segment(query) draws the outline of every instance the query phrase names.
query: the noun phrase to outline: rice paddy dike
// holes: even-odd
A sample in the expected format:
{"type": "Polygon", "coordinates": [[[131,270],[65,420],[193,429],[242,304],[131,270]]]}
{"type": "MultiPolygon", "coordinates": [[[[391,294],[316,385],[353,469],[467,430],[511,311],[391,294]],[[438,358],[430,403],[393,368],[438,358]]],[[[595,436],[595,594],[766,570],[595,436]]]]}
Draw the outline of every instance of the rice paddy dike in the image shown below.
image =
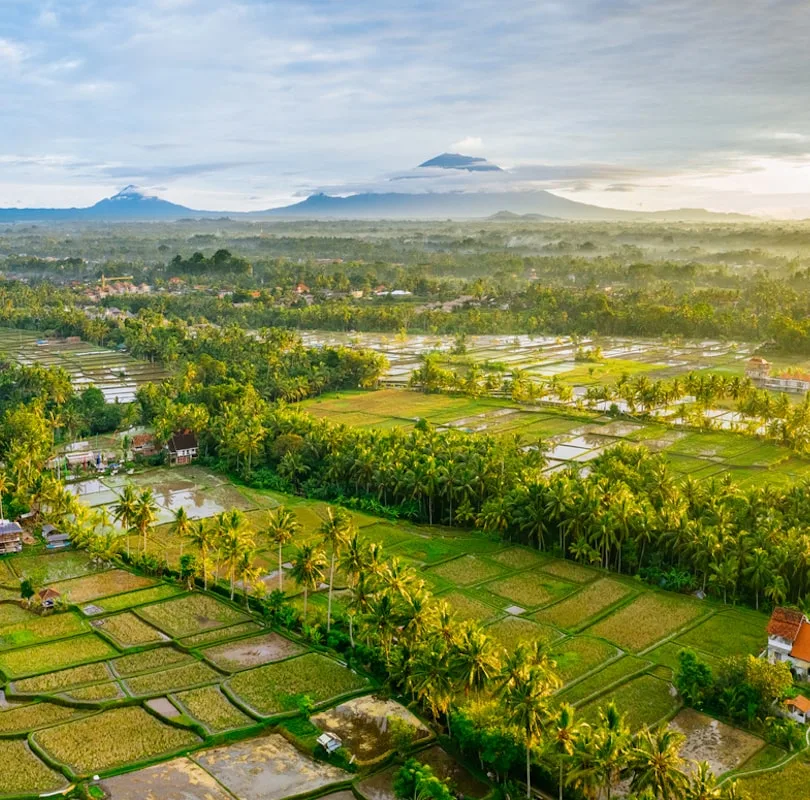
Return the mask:
{"type": "MultiPolygon", "coordinates": [[[[368,677],[350,670],[326,652],[280,630],[271,630],[237,603],[120,568],[96,569],[83,552],[48,553],[30,549],[0,561],[0,672],[5,680],[0,730],[10,758],[0,763],[0,794],[31,795],[60,788],[96,774],[113,800],[145,797],[163,785],[189,798],[227,800],[282,799],[306,793],[338,794],[352,787],[363,800],[394,800],[388,743],[380,722],[392,714],[413,722],[420,755],[442,775],[451,776],[468,797],[485,797],[491,790],[483,776],[455,761],[436,744],[430,727],[397,702],[374,699],[375,685],[368,677]],[[41,618],[16,604],[22,574],[64,593],[72,605],[68,611],[41,618]],[[358,771],[314,760],[314,740],[323,729],[341,735],[358,771]],[[309,718],[300,714],[300,697],[306,693],[313,705],[309,718]]],[[[574,703],[579,719],[594,719],[604,702],[615,700],[634,729],[669,721],[687,734],[687,747],[702,753],[708,746],[718,771],[739,773],[780,763],[788,754],[750,734],[684,708],[673,686],[678,651],[688,645],[713,665],[726,655],[760,652],[765,642],[766,615],[651,589],[635,581],[482,535],[436,526],[419,526],[351,512],[362,536],[381,543],[385,552],[418,569],[437,599],[448,601],[458,618],[474,620],[509,651],[520,641],[545,641],[564,681],[554,701],[574,703]]],[[[232,485],[196,466],[171,470],[149,469],[133,476],[140,486],[166,486],[168,504],[173,492],[209,492],[227,489],[229,504],[239,497],[248,524],[254,531],[268,588],[278,586],[277,551],[263,532],[269,511],[283,504],[296,512],[303,529],[282,555],[288,561],[295,547],[317,539],[327,508],[325,503],[232,485]]],[[[147,548],[177,564],[182,548],[167,523],[150,531],[147,548]]],[[[121,486],[86,492],[73,483],[86,502],[112,503],[121,486]]],[[[327,595],[323,589],[309,596],[310,618],[325,619],[327,595]]],[[[283,566],[282,583],[293,604],[300,608],[304,598],[283,566]]],[[[344,577],[337,575],[335,603],[339,615],[347,600],[344,577]]],[[[201,504],[197,514],[216,513],[213,506],[201,504]]]]}

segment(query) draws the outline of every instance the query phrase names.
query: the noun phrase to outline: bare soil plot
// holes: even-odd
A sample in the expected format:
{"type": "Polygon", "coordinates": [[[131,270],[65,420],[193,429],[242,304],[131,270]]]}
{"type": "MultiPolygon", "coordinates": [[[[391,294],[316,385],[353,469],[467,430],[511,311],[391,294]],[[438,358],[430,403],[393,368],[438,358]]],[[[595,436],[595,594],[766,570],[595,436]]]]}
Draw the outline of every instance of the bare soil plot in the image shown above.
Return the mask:
{"type": "Polygon", "coordinates": [[[105,779],[100,785],[113,800],[147,800],[159,798],[163,800],[233,800],[233,796],[228,792],[209,774],[189,758],[178,758],[154,766],[105,779]]]}
{"type": "Polygon", "coordinates": [[[193,755],[193,759],[240,800],[280,800],[284,798],[305,793],[311,793],[328,786],[350,780],[351,774],[331,765],[316,761],[301,753],[281,735],[272,734],[262,737],[198,752],[193,755]]]}
{"type": "Polygon", "coordinates": [[[390,718],[397,718],[408,724],[413,731],[413,742],[423,741],[432,735],[429,729],[413,714],[403,706],[392,700],[384,700],[371,695],[350,700],[334,708],[326,710],[312,717],[312,721],[319,729],[338,735],[350,754],[356,757],[359,763],[372,761],[384,755],[394,747],[390,731],[390,718]]]}
{"type": "Polygon", "coordinates": [[[665,638],[707,612],[698,601],[660,593],[646,593],[637,598],[587,629],[587,633],[606,638],[631,651],[638,652],[665,638]]]}
{"type": "Polygon", "coordinates": [[[747,760],[764,747],[765,743],[759,738],[692,709],[685,708],[669,723],[670,727],[684,734],[687,738],[681,749],[681,757],[696,761],[707,761],[715,774],[719,776],[735,768],[747,760]]]}
{"type": "Polygon", "coordinates": [[[203,655],[218,667],[229,672],[233,672],[258,666],[302,653],[304,648],[276,633],[269,633],[263,635],[224,644],[204,650],[203,655]]]}

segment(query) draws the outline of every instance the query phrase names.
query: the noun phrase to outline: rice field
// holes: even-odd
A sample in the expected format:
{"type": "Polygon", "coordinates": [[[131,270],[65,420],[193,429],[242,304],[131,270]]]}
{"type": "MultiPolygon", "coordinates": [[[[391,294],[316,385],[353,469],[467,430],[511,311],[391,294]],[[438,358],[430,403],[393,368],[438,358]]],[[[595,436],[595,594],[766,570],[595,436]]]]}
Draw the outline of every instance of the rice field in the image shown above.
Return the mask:
{"type": "Polygon", "coordinates": [[[118,614],[93,621],[93,627],[110,637],[119,647],[123,649],[165,641],[167,637],[130,612],[123,612],[118,614]]]}
{"type": "Polygon", "coordinates": [[[80,720],[63,724],[33,733],[34,740],[51,757],[64,764],[75,774],[86,776],[107,771],[120,766],[160,756],[167,756],[194,746],[200,742],[199,737],[189,731],[180,729],[161,722],[140,707],[130,707],[108,710],[80,720]]]}
{"type": "Polygon", "coordinates": [[[135,612],[144,620],[170,636],[177,638],[197,633],[202,630],[224,627],[247,621],[248,617],[231,606],[210,596],[194,593],[146,606],[138,607],[135,612]]]}
{"type": "Polygon", "coordinates": [[[307,654],[297,658],[264,666],[236,674],[226,682],[225,687],[247,706],[263,716],[271,716],[280,712],[294,710],[300,698],[306,695],[313,703],[318,704],[367,687],[367,680],[334,661],[315,654],[307,654]]]}
{"type": "Polygon", "coordinates": [[[0,670],[11,679],[53,671],[61,668],[93,661],[97,661],[117,655],[117,651],[109,644],[93,632],[83,635],[50,643],[21,648],[0,653],[0,670]]]}
{"type": "Polygon", "coordinates": [[[211,686],[194,689],[177,694],[176,698],[189,716],[197,720],[211,733],[218,733],[239,728],[250,727],[255,721],[233,705],[223,694],[218,687],[211,686]]]}
{"type": "Polygon", "coordinates": [[[0,739],[0,796],[17,796],[35,793],[40,794],[54,792],[67,786],[67,780],[63,775],[49,767],[33,753],[24,739],[0,739]]]}

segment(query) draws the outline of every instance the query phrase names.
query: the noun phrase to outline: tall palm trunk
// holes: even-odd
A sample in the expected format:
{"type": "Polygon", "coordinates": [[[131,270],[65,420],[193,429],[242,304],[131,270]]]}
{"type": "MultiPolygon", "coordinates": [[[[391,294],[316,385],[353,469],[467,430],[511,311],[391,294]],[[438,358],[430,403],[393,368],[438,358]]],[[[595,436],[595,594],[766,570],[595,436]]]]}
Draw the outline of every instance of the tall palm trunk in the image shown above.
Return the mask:
{"type": "Polygon", "coordinates": [[[527,794],[527,798],[531,799],[531,748],[527,742],[526,751],[526,772],[527,794]]]}
{"type": "Polygon", "coordinates": [[[308,589],[305,585],[304,591],[304,595],[303,618],[303,624],[306,625],[307,617],[308,593],[308,589]]]}
{"type": "Polygon", "coordinates": [[[279,574],[278,578],[279,584],[279,590],[283,592],[283,583],[282,560],[282,546],[283,545],[279,544],[278,553],[278,566],[279,574]]]}
{"type": "Polygon", "coordinates": [[[331,625],[332,596],[335,562],[336,554],[333,546],[331,557],[329,582],[328,599],[327,622],[327,633],[329,633],[331,625]]]}

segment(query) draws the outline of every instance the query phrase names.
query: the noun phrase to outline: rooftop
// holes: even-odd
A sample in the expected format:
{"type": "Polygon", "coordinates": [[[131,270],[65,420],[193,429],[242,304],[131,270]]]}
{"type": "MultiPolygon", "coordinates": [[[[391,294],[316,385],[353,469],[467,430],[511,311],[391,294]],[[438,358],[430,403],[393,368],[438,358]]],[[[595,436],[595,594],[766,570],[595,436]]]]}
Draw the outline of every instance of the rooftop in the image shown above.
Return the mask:
{"type": "Polygon", "coordinates": [[[769,636],[778,637],[791,642],[795,641],[799,634],[800,629],[805,618],[801,611],[780,607],[776,607],[772,614],[767,627],[767,632],[769,636]]]}

